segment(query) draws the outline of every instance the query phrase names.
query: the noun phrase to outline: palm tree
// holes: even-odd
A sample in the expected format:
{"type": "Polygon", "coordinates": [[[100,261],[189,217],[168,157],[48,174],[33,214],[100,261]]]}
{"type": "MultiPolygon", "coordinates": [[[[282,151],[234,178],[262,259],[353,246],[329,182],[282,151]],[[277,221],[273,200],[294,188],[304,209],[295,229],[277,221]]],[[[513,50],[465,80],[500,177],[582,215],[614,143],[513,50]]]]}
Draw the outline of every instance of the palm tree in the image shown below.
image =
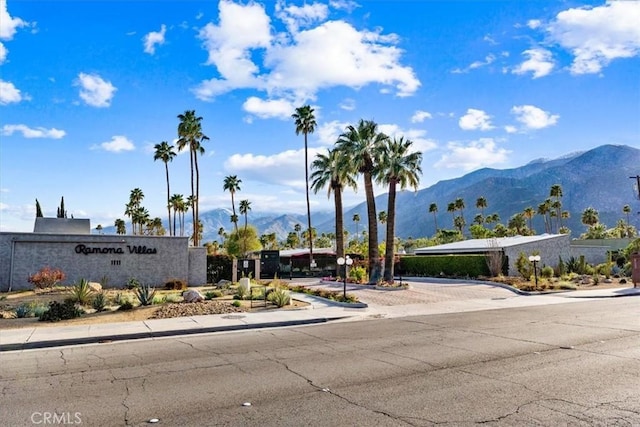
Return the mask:
{"type": "Polygon", "coordinates": [[[476,203],[476,208],[480,209],[481,211],[482,216],[484,217],[484,209],[488,207],[487,201],[485,197],[481,196],[482,197],[477,198],[476,203]]]}
{"type": "Polygon", "coordinates": [[[411,151],[413,142],[400,136],[399,139],[388,140],[381,148],[380,164],[376,174],[376,181],[381,184],[389,184],[386,229],[386,238],[384,280],[388,282],[393,282],[395,253],[394,249],[395,233],[395,206],[397,185],[403,191],[408,185],[417,191],[419,180],[419,176],[422,172],[420,164],[422,160],[422,152],[411,151]]]}
{"type": "Polygon", "coordinates": [[[121,219],[116,219],[114,225],[116,228],[116,234],[121,235],[127,234],[126,233],[126,228],[125,221],[121,219]]]}
{"type": "Polygon", "coordinates": [[[556,212],[556,217],[558,222],[557,225],[557,230],[562,227],[562,220],[561,222],[562,217],[561,215],[562,203],[560,199],[562,198],[563,194],[562,188],[560,184],[555,184],[551,186],[549,196],[555,198],[554,204],[552,202],[552,207],[556,212]]]}
{"type": "Polygon", "coordinates": [[[220,227],[218,230],[218,234],[220,238],[221,242],[220,242],[221,244],[224,243],[225,230],[224,227],[220,227]]]}
{"type": "Polygon", "coordinates": [[[301,237],[300,233],[302,229],[302,228],[301,224],[297,223],[294,227],[295,232],[297,235],[298,241],[297,239],[298,245],[301,241],[301,237]]]}
{"type": "MultiPolygon", "coordinates": [[[[456,211],[457,210],[460,210],[462,219],[465,224],[466,224],[466,221],[464,219],[464,213],[465,203],[463,198],[456,198],[455,202],[454,202],[456,211]]],[[[462,234],[462,229],[461,232],[462,234]]]]}
{"type": "MultiPolygon", "coordinates": [[[[314,132],[317,125],[314,114],[314,109],[307,105],[295,109],[297,111],[291,116],[295,121],[295,135],[304,134],[305,164],[305,180],[306,196],[307,212],[308,228],[310,231],[312,227],[311,222],[310,204],[309,193],[309,171],[308,148],[308,134],[314,132]]],[[[313,241],[310,232],[309,234],[309,257],[310,265],[313,265],[313,241]]]]}
{"type": "Polygon", "coordinates": [[[623,212],[626,216],[627,229],[629,229],[630,226],[629,221],[629,216],[631,212],[631,207],[628,205],[624,205],[622,210],[623,212]]]}
{"type": "Polygon", "coordinates": [[[517,235],[523,235],[523,230],[526,226],[526,222],[525,219],[524,214],[520,213],[516,213],[518,214],[513,215],[508,222],[508,223],[507,227],[515,230],[517,235]]]}
{"type": "Polygon", "coordinates": [[[438,207],[436,203],[431,203],[429,206],[429,213],[432,213],[434,217],[435,230],[437,234],[438,229],[437,218],[438,207]]]}
{"type": "Polygon", "coordinates": [[[550,205],[551,203],[549,199],[542,203],[538,205],[537,212],[539,215],[543,216],[545,228],[545,233],[550,233],[551,231],[551,227],[550,222],[548,219],[548,215],[550,211],[550,205]]]}
{"type": "Polygon", "coordinates": [[[183,195],[179,194],[173,194],[169,200],[169,204],[173,211],[173,224],[170,224],[170,230],[172,227],[172,235],[176,237],[176,216],[178,216],[178,213],[181,212],[182,206],[184,204],[183,195]]]}
{"type": "MultiPolygon", "coordinates": [[[[236,175],[231,175],[224,178],[223,190],[227,191],[231,194],[232,208],[232,213],[235,218],[237,218],[235,209],[235,205],[234,196],[237,191],[240,191],[240,185],[242,180],[238,179],[236,175]]],[[[236,233],[238,232],[237,223],[237,219],[234,223],[236,233]]]]}
{"type": "Polygon", "coordinates": [[[526,208],[525,208],[523,212],[524,217],[528,220],[528,225],[529,229],[533,232],[532,219],[535,216],[536,212],[534,208],[530,206],[526,208]]]}
{"type": "Polygon", "coordinates": [[[197,117],[194,110],[188,110],[183,114],[177,116],[180,121],[178,128],[178,134],[179,138],[177,142],[179,151],[187,147],[190,153],[191,175],[191,195],[193,202],[192,208],[193,224],[193,242],[194,246],[199,246],[199,234],[198,230],[199,218],[199,183],[198,154],[203,155],[205,150],[201,143],[210,139],[202,133],[202,124],[201,126],[202,117],[197,117]],[[194,170],[195,172],[195,190],[194,187],[194,170]]]}
{"type": "Polygon", "coordinates": [[[591,207],[587,207],[582,214],[581,219],[582,223],[590,227],[591,227],[598,223],[599,221],[599,215],[598,211],[591,207]]]}
{"type": "Polygon", "coordinates": [[[466,223],[463,216],[456,216],[454,220],[454,226],[459,232],[461,236],[462,236],[464,228],[466,224],[466,223]]]}
{"type": "Polygon", "coordinates": [[[140,218],[138,214],[136,217],[136,212],[140,206],[141,202],[144,198],[144,194],[140,188],[136,188],[131,190],[129,203],[125,207],[125,215],[131,217],[132,227],[132,234],[135,235],[136,233],[136,224],[140,224],[141,227],[143,225],[138,222],[140,218]]]}
{"type": "Polygon", "coordinates": [[[361,119],[356,127],[349,125],[344,133],[340,135],[337,144],[338,149],[349,158],[350,169],[363,175],[367,205],[368,231],[369,283],[376,283],[380,274],[378,242],[378,232],[375,199],[373,187],[373,177],[376,171],[376,156],[379,149],[390,137],[378,131],[378,125],[372,121],[366,121],[361,119]]]}
{"type": "Polygon", "coordinates": [[[352,220],[352,221],[356,223],[356,231],[355,236],[356,234],[356,239],[358,239],[359,233],[359,223],[361,219],[359,215],[357,213],[353,215],[352,220]]]}
{"type": "Polygon", "coordinates": [[[387,212],[385,211],[380,211],[378,214],[378,220],[381,224],[385,225],[387,223],[388,217],[387,212]]]}
{"type": "Polygon", "coordinates": [[[241,215],[244,215],[244,219],[245,219],[244,223],[243,246],[243,253],[246,254],[246,243],[247,233],[248,217],[248,213],[251,209],[250,204],[251,204],[248,200],[244,199],[246,200],[241,200],[239,204],[239,211],[241,215]]]}
{"type": "Polygon", "coordinates": [[[311,187],[316,194],[320,189],[327,187],[327,198],[333,193],[334,197],[335,218],[336,253],[337,257],[344,257],[344,223],[342,196],[342,191],[345,186],[349,186],[355,189],[357,185],[352,175],[344,163],[346,157],[341,155],[337,150],[329,150],[327,154],[318,153],[311,165],[312,172],[311,177],[312,182],[311,187]]]}
{"type": "Polygon", "coordinates": [[[171,235],[171,215],[170,192],[169,175],[168,166],[168,162],[172,161],[175,158],[176,154],[173,150],[173,146],[168,144],[166,141],[163,141],[159,144],[155,144],[154,161],[161,160],[165,164],[165,168],[167,188],[167,199],[168,219],[170,234],[171,235]]]}
{"type": "MultiPolygon", "coordinates": [[[[452,221],[455,223],[455,216],[456,208],[455,203],[451,202],[447,204],[447,212],[451,213],[452,215],[452,221]]],[[[455,225],[454,223],[454,227],[455,225]]]]}

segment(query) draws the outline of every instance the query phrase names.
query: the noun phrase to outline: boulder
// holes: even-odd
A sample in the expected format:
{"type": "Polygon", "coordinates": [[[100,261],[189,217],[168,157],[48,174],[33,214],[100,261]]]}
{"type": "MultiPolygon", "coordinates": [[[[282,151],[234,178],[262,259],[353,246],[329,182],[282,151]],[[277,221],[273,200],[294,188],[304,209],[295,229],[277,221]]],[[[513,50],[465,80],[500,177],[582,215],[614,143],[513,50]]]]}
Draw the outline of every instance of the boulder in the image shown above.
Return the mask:
{"type": "Polygon", "coordinates": [[[92,291],[98,293],[102,291],[102,286],[100,283],[96,282],[89,282],[89,284],[88,285],[91,290],[92,291]]]}
{"type": "Polygon", "coordinates": [[[205,298],[198,290],[192,289],[184,292],[183,295],[184,302],[191,303],[196,302],[200,302],[205,300],[205,298]]]}

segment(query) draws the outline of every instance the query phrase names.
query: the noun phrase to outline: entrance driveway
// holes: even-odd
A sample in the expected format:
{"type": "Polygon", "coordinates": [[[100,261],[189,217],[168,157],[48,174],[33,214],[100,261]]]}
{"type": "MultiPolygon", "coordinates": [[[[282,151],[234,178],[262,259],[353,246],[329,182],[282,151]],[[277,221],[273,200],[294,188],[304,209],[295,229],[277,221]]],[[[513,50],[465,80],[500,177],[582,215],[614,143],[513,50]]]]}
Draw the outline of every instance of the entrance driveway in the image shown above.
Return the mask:
{"type": "MultiPolygon", "coordinates": [[[[403,283],[409,283],[410,288],[397,290],[375,289],[371,286],[354,285],[347,283],[347,293],[357,296],[359,300],[370,305],[387,306],[418,304],[424,304],[453,301],[477,300],[482,299],[486,300],[516,298],[517,294],[509,290],[498,286],[453,280],[435,279],[410,278],[410,280],[403,280],[403,283]]],[[[343,283],[316,282],[305,282],[304,286],[311,288],[320,288],[338,291],[343,291],[343,283]]]]}

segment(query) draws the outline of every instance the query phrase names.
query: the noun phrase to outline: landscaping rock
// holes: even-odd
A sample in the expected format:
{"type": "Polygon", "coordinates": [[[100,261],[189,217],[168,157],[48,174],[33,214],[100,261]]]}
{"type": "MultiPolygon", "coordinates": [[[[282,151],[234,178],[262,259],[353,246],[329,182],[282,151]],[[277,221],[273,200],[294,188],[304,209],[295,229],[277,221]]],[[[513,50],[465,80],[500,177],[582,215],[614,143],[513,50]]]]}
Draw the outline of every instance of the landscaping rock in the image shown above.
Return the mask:
{"type": "Polygon", "coordinates": [[[205,300],[204,296],[197,290],[191,289],[193,290],[188,290],[183,293],[183,296],[184,302],[191,303],[197,302],[201,302],[205,300]]]}
{"type": "Polygon", "coordinates": [[[100,283],[94,282],[89,282],[89,284],[88,285],[91,290],[92,291],[98,293],[102,291],[102,286],[100,283]]]}
{"type": "Polygon", "coordinates": [[[180,303],[175,303],[165,304],[155,311],[152,317],[153,319],[180,317],[202,315],[223,314],[243,312],[247,309],[243,307],[236,307],[224,301],[204,301],[190,304],[180,303]]]}

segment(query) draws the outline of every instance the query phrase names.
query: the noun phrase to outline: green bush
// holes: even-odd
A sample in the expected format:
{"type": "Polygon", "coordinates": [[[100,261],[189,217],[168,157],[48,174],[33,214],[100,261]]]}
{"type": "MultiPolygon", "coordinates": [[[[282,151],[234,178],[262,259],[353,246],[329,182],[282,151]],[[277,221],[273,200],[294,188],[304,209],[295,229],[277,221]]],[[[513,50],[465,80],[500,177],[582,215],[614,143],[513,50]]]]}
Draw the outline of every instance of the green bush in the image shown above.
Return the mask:
{"type": "Polygon", "coordinates": [[[529,261],[528,256],[524,252],[520,252],[516,261],[516,268],[518,272],[525,280],[529,280],[530,278],[534,274],[533,265],[531,261],[529,261]]]}
{"type": "Polygon", "coordinates": [[[89,286],[89,282],[85,279],[81,279],[71,287],[71,300],[72,300],[83,305],[88,304],[91,300],[93,292],[89,286]]]}
{"type": "Polygon", "coordinates": [[[270,302],[271,302],[280,308],[291,303],[291,298],[288,290],[282,289],[276,289],[270,292],[268,297],[270,302]]]}
{"type": "Polygon", "coordinates": [[[234,300],[232,303],[233,306],[235,307],[239,307],[243,304],[238,300],[234,300]]]}
{"type": "Polygon", "coordinates": [[[242,300],[246,299],[249,295],[249,293],[246,288],[242,286],[238,286],[236,289],[236,292],[234,296],[234,299],[238,299],[242,300]]]}
{"type": "Polygon", "coordinates": [[[349,269],[348,277],[357,283],[363,283],[366,279],[367,275],[366,270],[364,267],[360,266],[356,266],[349,269]]]}
{"type": "Polygon", "coordinates": [[[210,300],[215,298],[219,298],[223,296],[223,294],[222,292],[218,290],[213,290],[215,291],[209,291],[205,292],[204,297],[205,295],[205,299],[210,300]]]}
{"type": "Polygon", "coordinates": [[[76,306],[74,300],[68,299],[61,303],[53,300],[49,305],[48,310],[42,313],[39,318],[40,321],[56,322],[56,321],[72,319],[79,317],[85,312],[76,306]]]}
{"type": "Polygon", "coordinates": [[[540,271],[540,276],[543,278],[550,278],[554,277],[554,270],[553,268],[549,266],[544,266],[540,271]]]}
{"type": "Polygon", "coordinates": [[[141,283],[137,280],[138,279],[132,278],[128,280],[126,287],[127,289],[132,290],[139,288],[140,284],[141,283]]]}
{"type": "Polygon", "coordinates": [[[133,303],[127,299],[123,300],[118,309],[118,310],[123,311],[125,311],[133,309],[134,307],[133,303]]]}

